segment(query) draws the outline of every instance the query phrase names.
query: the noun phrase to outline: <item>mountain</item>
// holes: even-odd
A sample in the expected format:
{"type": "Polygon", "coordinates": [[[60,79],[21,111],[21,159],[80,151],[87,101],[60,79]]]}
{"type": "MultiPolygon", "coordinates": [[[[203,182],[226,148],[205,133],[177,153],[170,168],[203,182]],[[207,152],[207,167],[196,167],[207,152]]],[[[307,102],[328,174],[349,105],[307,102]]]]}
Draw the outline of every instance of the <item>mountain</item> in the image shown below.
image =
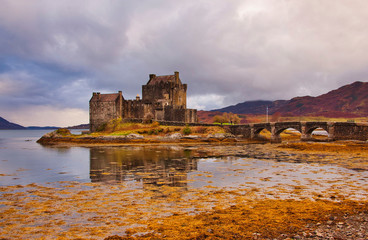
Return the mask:
{"type": "Polygon", "coordinates": [[[89,129],[90,125],[88,124],[81,124],[79,125],[66,127],[69,129],[89,129]]]}
{"type": "Polygon", "coordinates": [[[266,110],[268,106],[269,111],[271,111],[280,107],[284,105],[287,101],[283,100],[273,101],[257,100],[259,101],[249,101],[226,107],[221,109],[214,110],[212,111],[225,112],[230,112],[238,114],[253,114],[257,115],[262,114],[266,114],[266,110]]]}
{"type": "MultiPolygon", "coordinates": [[[[52,126],[42,126],[44,127],[36,126],[32,126],[26,127],[13,123],[12,123],[1,117],[0,118],[0,129],[3,130],[14,130],[19,129],[38,130],[46,130],[51,129],[49,130],[61,128],[60,127],[52,126]]],[[[89,129],[89,124],[79,124],[81,125],[67,127],[70,129],[89,129]]]]}
{"type": "Polygon", "coordinates": [[[266,114],[266,108],[268,107],[269,114],[271,115],[277,112],[283,116],[313,116],[336,117],[360,117],[368,115],[368,82],[355,82],[322,95],[315,97],[308,96],[291,98],[291,100],[263,101],[248,101],[220,109],[214,110],[212,111],[225,112],[231,112],[239,114],[266,114]]]}
{"type": "Polygon", "coordinates": [[[58,129],[58,127],[54,127],[48,126],[44,127],[34,126],[25,127],[18,124],[12,123],[1,117],[0,118],[0,129],[3,130],[14,130],[23,129],[34,130],[51,129],[58,129]]]}
{"type": "Polygon", "coordinates": [[[0,129],[24,129],[26,128],[22,126],[14,123],[12,123],[8,121],[1,117],[0,118],[0,129]]]}
{"type": "Polygon", "coordinates": [[[50,130],[54,129],[58,129],[60,127],[50,126],[41,127],[39,126],[28,126],[30,127],[26,127],[26,129],[31,130],[46,130],[50,129],[50,130]]]}

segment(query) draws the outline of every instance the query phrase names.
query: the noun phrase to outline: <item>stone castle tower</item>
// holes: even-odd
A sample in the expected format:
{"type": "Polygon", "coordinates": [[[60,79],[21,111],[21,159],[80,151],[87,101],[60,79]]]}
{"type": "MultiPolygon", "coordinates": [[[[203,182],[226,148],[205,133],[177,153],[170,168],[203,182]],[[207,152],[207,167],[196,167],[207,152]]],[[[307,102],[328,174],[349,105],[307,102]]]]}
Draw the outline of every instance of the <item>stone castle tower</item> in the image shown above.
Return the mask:
{"type": "Polygon", "coordinates": [[[186,109],[186,98],[187,84],[183,84],[179,77],[179,72],[174,72],[174,75],[158,76],[154,74],[150,74],[148,83],[142,86],[142,100],[138,95],[135,100],[125,100],[121,92],[110,94],[93,93],[92,97],[89,103],[90,115],[90,130],[93,132],[97,130],[100,126],[109,121],[120,117],[124,119],[141,119],[163,121],[172,121],[192,123],[197,121],[197,109],[186,109]]]}

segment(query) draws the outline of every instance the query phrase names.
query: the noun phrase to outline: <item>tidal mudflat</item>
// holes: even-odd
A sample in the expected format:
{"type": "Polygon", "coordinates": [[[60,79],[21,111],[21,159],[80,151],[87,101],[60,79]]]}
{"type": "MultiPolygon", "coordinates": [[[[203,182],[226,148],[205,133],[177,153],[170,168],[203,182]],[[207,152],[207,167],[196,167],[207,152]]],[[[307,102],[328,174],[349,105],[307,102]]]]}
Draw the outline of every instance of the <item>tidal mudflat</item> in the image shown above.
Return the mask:
{"type": "Polygon", "coordinates": [[[209,238],[285,239],[289,237],[322,239],[332,236],[348,239],[366,238],[368,179],[366,151],[361,147],[351,151],[342,151],[344,143],[334,143],[341,145],[339,154],[329,145],[324,149],[304,150],[301,145],[279,144],[222,145],[191,145],[181,146],[173,145],[72,148],[46,148],[38,146],[32,138],[26,140],[17,138],[18,144],[5,144],[0,150],[0,180],[7,179],[1,183],[0,214],[0,237],[8,239],[120,239],[145,238],[150,239],[202,239],[209,238]],[[27,167],[18,166],[10,167],[9,161],[19,161],[7,154],[11,150],[20,153],[19,145],[25,152],[20,159],[38,162],[35,169],[29,161],[27,167]],[[73,167],[55,163],[64,161],[73,167]],[[37,179],[34,175],[44,176],[37,179]],[[77,166],[80,171],[73,171],[77,166]]]}

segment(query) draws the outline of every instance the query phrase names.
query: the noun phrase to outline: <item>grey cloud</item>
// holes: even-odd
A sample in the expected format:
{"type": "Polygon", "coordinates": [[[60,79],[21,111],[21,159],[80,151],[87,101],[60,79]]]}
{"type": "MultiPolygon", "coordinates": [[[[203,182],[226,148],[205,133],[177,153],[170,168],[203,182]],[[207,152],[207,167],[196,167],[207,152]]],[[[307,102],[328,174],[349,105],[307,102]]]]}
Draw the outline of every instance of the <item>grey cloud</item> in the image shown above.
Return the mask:
{"type": "MultiPolygon", "coordinates": [[[[21,99],[32,104],[41,104],[45,101],[67,107],[88,108],[81,102],[89,100],[92,91],[111,92],[122,90],[126,98],[132,98],[141,91],[141,85],[146,83],[149,73],[169,74],[178,69],[184,82],[189,84],[188,94],[196,106],[203,106],[208,109],[250,100],[261,99],[269,100],[286,99],[299,95],[317,95],[357,80],[367,80],[368,46],[368,33],[365,29],[368,21],[368,4],[365,0],[342,1],[330,0],[322,1],[312,0],[290,1],[255,0],[241,1],[203,0],[173,1],[169,0],[149,1],[43,1],[3,1],[0,11],[0,59],[15,58],[17,62],[34,63],[46,70],[34,69],[25,64],[23,68],[18,66],[15,71],[27,72],[31,76],[27,81],[29,98],[21,99]],[[53,72],[48,75],[43,72],[53,72]]],[[[0,73],[11,75],[12,70],[0,68],[0,73]]]]}

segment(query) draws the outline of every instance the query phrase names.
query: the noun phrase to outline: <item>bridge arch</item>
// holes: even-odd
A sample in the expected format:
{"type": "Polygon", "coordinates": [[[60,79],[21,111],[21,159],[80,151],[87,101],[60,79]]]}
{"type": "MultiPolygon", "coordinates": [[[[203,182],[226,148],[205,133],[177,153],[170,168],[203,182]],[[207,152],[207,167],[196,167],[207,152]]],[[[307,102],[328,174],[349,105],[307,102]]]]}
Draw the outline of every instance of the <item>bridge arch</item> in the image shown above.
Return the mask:
{"type": "Polygon", "coordinates": [[[259,128],[255,131],[254,132],[254,138],[257,139],[265,139],[263,140],[267,139],[270,140],[272,135],[271,131],[267,128],[259,128]]]}
{"type": "Polygon", "coordinates": [[[261,138],[260,133],[264,130],[266,130],[270,132],[272,136],[272,129],[270,123],[259,123],[257,124],[253,124],[251,128],[251,135],[253,139],[261,138]]]}
{"type": "Polygon", "coordinates": [[[312,134],[313,132],[314,131],[319,128],[324,130],[328,133],[329,133],[329,129],[324,127],[311,127],[313,128],[308,128],[310,129],[306,130],[306,134],[312,134]]]}
{"type": "Polygon", "coordinates": [[[300,122],[277,122],[271,125],[274,127],[273,135],[273,138],[275,142],[281,142],[281,133],[288,129],[294,129],[300,133],[302,133],[302,129],[301,124],[300,122]]]}
{"type": "Polygon", "coordinates": [[[292,127],[285,127],[283,128],[277,129],[277,131],[275,133],[275,138],[277,138],[282,139],[281,135],[285,130],[292,129],[296,131],[295,134],[290,134],[290,137],[287,138],[292,138],[294,135],[294,138],[300,138],[300,137],[302,134],[301,129],[297,129],[292,127]]]}
{"type": "Polygon", "coordinates": [[[316,139],[312,137],[313,130],[314,131],[319,128],[322,129],[327,132],[327,134],[326,138],[329,138],[329,136],[331,132],[329,123],[325,122],[307,122],[303,124],[304,126],[304,132],[302,135],[302,140],[306,141],[310,140],[314,140],[316,139]]]}

